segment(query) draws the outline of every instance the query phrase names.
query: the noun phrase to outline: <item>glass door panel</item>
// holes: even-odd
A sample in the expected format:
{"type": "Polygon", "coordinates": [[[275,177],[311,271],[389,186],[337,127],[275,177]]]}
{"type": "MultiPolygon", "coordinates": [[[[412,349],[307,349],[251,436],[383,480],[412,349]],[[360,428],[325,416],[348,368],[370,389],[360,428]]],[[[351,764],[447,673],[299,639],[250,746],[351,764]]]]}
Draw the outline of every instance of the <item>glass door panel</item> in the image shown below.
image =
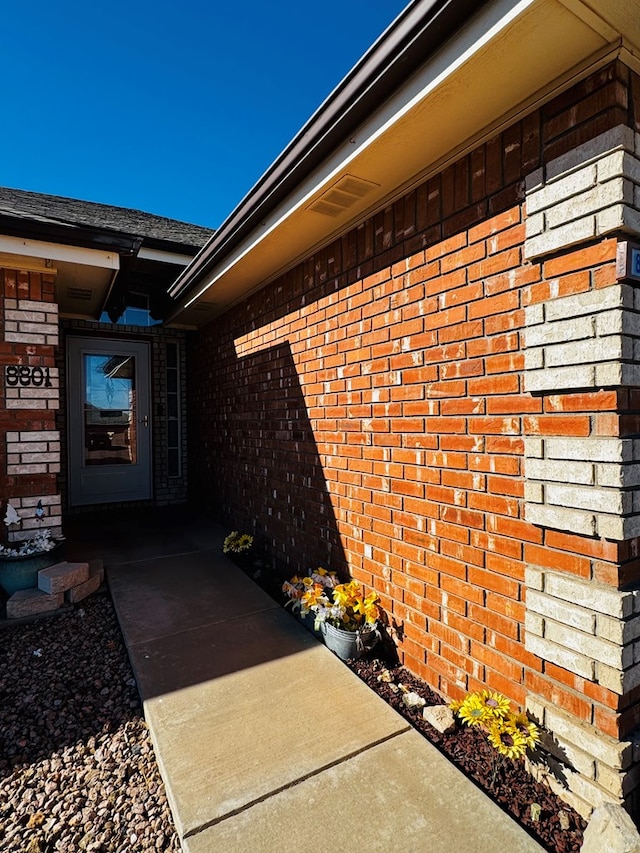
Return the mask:
{"type": "Polygon", "coordinates": [[[94,465],[135,464],[137,459],[136,424],[137,419],[136,402],[136,360],[134,355],[84,354],[85,397],[84,402],[84,465],[94,465]]]}
{"type": "Polygon", "coordinates": [[[150,499],[151,495],[150,348],[148,342],[101,338],[80,338],[68,337],[67,342],[68,370],[69,476],[70,506],[76,506],[150,499]]]}

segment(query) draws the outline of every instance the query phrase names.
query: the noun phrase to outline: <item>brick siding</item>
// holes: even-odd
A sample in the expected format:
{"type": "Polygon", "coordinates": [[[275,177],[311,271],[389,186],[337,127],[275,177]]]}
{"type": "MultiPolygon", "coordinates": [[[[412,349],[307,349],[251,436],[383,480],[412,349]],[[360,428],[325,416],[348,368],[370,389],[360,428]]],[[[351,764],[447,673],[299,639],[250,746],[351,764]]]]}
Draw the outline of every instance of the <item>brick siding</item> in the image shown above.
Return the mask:
{"type": "Polygon", "coordinates": [[[38,526],[47,526],[55,534],[61,532],[60,501],[56,483],[60,460],[60,445],[54,417],[59,405],[58,382],[54,359],[58,338],[58,310],[54,298],[55,270],[0,268],[0,368],[2,372],[2,393],[4,405],[0,417],[0,495],[3,501],[10,501],[23,520],[19,529],[14,528],[2,538],[14,540],[29,537],[38,526]],[[21,369],[34,373],[35,381],[27,385],[18,380],[21,369]],[[42,523],[36,519],[35,509],[40,501],[45,513],[42,523]]]}
{"type": "Polygon", "coordinates": [[[527,176],[621,124],[634,129],[638,82],[623,64],[613,63],[535,111],[228,312],[196,335],[189,354],[192,491],[230,526],[254,532],[260,546],[287,573],[322,565],[348,573],[379,593],[404,663],[449,699],[486,686],[503,692],[573,738],[576,755],[595,737],[604,757],[576,776],[574,802],[585,813],[601,798],[623,799],[636,784],[629,750],[613,748],[639,724],[640,687],[616,688],[609,670],[599,682],[595,660],[618,673],[632,659],[637,619],[632,607],[628,627],[615,628],[606,609],[569,610],[563,596],[553,596],[564,580],[609,591],[621,602],[620,588],[639,581],[638,539],[612,541],[591,535],[598,530],[526,517],[525,502],[539,504],[534,476],[525,482],[524,459],[550,458],[544,443],[588,439],[595,445],[639,434],[637,388],[527,388],[523,329],[543,304],[560,297],[570,300],[615,285],[616,238],[590,233],[578,247],[554,245],[554,254],[525,258],[527,176]],[[575,628],[580,631],[585,667],[569,666],[566,657],[549,655],[540,646],[575,628]],[[527,615],[527,585],[535,592],[527,615]],[[525,646],[527,629],[535,639],[525,646]]]}
{"type": "MultiPolygon", "coordinates": [[[[0,364],[4,402],[3,415],[0,421],[0,496],[3,508],[9,501],[23,521],[6,533],[5,538],[13,541],[31,537],[35,529],[46,526],[56,535],[62,533],[62,511],[68,512],[66,406],[59,403],[66,398],[66,335],[70,333],[126,337],[149,340],[151,345],[151,369],[153,472],[152,500],[135,505],[158,505],[183,504],[187,498],[187,429],[181,429],[179,449],[183,462],[178,476],[170,476],[168,469],[166,411],[167,384],[166,347],[168,343],[176,344],[179,352],[180,418],[183,426],[186,420],[186,386],[185,333],[180,330],[157,327],[145,329],[75,320],[58,321],[58,307],[55,301],[55,270],[0,268],[0,364]],[[20,370],[36,371],[29,382],[23,382],[20,370]],[[45,511],[41,522],[34,514],[39,503],[45,511]]],[[[103,510],[117,505],[100,505],[103,510]]],[[[27,261],[36,267],[42,262],[27,261]]]]}

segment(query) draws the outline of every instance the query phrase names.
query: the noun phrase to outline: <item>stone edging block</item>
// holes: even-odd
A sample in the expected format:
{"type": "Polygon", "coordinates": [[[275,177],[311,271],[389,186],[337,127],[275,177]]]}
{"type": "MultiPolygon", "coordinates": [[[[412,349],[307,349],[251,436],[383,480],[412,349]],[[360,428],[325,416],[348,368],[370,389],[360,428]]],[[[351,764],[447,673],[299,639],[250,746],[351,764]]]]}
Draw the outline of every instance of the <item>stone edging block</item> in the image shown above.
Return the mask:
{"type": "Polygon", "coordinates": [[[89,580],[89,564],[85,562],[79,563],[70,563],[65,561],[38,571],[38,588],[44,592],[51,594],[63,593],[72,588],[84,583],[89,580]]]}

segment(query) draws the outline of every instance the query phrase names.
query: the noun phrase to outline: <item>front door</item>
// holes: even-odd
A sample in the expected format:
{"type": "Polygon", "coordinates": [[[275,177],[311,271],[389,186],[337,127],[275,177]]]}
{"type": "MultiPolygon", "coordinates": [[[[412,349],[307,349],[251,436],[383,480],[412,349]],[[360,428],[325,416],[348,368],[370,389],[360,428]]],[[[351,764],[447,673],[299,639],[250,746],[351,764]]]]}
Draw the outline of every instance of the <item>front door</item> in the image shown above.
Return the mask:
{"type": "Polygon", "coordinates": [[[69,455],[69,489],[70,505],[75,506],[149,499],[151,495],[151,462],[149,364],[149,346],[146,342],[76,338],[68,337],[69,455]]]}

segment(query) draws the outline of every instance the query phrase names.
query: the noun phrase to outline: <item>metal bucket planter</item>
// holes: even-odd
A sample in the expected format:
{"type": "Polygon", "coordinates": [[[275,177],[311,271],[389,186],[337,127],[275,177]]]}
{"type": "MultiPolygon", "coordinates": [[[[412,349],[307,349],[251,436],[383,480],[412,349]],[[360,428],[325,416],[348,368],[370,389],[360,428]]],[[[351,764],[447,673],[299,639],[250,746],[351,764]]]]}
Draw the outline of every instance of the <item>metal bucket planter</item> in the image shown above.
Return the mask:
{"type": "Polygon", "coordinates": [[[364,653],[370,651],[376,644],[380,635],[376,624],[367,624],[357,631],[347,631],[336,627],[326,622],[322,622],[321,628],[325,645],[342,660],[355,659],[362,657],[364,653]]]}
{"type": "Polygon", "coordinates": [[[295,617],[299,623],[319,641],[324,643],[324,636],[321,627],[316,628],[314,619],[312,615],[305,617],[296,612],[295,617]]]}
{"type": "Polygon", "coordinates": [[[20,590],[36,588],[38,581],[38,572],[42,569],[54,565],[63,559],[64,544],[60,543],[51,550],[29,555],[9,557],[0,557],[0,587],[8,597],[20,590]]]}

